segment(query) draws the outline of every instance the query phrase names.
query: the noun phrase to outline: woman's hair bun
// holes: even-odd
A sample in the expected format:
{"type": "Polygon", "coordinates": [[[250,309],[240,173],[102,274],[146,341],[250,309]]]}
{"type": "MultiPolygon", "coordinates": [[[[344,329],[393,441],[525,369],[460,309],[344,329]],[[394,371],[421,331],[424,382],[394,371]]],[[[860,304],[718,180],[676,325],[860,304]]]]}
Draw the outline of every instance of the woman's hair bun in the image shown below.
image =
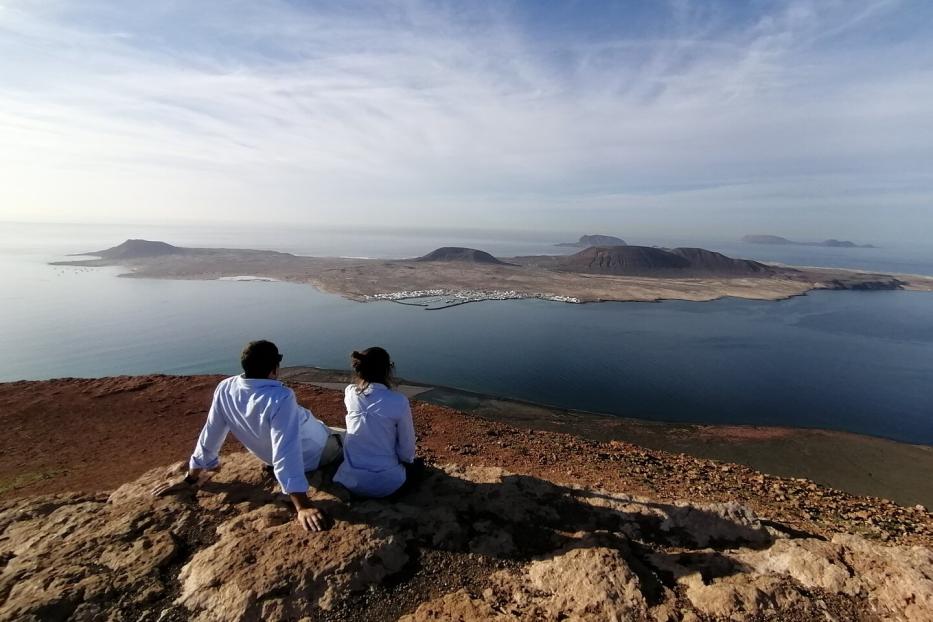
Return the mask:
{"type": "Polygon", "coordinates": [[[392,372],[394,366],[388,353],[381,347],[371,347],[361,352],[355,350],[351,352],[351,366],[357,377],[366,383],[377,382],[389,386],[393,384],[392,372]]]}

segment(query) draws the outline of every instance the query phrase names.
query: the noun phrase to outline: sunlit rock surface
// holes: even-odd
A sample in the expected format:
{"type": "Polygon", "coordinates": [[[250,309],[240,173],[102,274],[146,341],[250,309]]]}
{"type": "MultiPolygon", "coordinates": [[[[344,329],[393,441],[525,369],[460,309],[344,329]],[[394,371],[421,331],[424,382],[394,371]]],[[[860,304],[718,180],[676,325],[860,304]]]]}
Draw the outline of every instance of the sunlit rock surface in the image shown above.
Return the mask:
{"type": "Polygon", "coordinates": [[[887,546],[846,534],[826,540],[762,519],[738,504],[662,503],[603,490],[555,484],[545,480],[486,467],[433,466],[418,489],[396,501],[339,501],[325,484],[314,498],[333,519],[332,529],[318,534],[300,531],[287,504],[259,463],[245,453],[228,456],[221,471],[199,490],[159,499],[149,496],[152,486],[163,479],[167,469],[157,469],[107,495],[54,495],[7,502],[0,507],[0,620],[292,620],[306,619],[506,620],[751,620],[766,619],[837,620],[872,619],[919,621],[933,620],[933,553],[926,547],[887,546]],[[452,572],[470,576],[469,589],[448,582],[452,572]]]}

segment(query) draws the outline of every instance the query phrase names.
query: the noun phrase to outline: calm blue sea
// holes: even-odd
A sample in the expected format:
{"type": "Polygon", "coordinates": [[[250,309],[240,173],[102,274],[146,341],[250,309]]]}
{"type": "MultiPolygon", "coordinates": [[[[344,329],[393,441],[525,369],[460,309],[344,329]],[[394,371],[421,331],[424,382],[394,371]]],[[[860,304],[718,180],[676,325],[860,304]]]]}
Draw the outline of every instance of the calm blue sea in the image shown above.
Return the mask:
{"type": "MultiPolygon", "coordinates": [[[[271,248],[315,255],[399,257],[419,255],[443,244],[472,245],[500,255],[552,252],[560,236],[484,233],[463,234],[293,230],[225,230],[185,228],[0,225],[0,380],[149,373],[235,373],[239,350],[248,339],[269,338],[280,344],[286,364],[344,368],[349,350],[379,344],[391,350],[402,376],[431,383],[566,407],[661,420],[826,427],[933,445],[933,294],[906,292],[823,292],[776,303],[727,299],[713,302],[613,303],[578,305],[538,301],[484,302],[434,312],[389,302],[360,304],[317,291],[309,286],[280,283],[119,279],[119,269],[62,268],[46,265],[64,254],[109,247],[128,237],[162,239],[176,244],[271,248]]],[[[634,239],[634,243],[703,245],[739,256],[780,262],[933,274],[933,253],[917,249],[829,249],[806,247],[761,247],[724,242],[634,239]]]]}

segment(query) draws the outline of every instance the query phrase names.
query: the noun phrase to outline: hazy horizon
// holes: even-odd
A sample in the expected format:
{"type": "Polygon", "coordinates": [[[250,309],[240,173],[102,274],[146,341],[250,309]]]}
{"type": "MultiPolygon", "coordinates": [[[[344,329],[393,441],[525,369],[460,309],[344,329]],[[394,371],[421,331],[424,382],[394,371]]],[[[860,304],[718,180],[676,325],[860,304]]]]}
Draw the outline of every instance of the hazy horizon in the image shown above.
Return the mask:
{"type": "MultiPolygon", "coordinates": [[[[821,242],[829,238],[848,239],[843,236],[787,235],[773,231],[751,231],[734,236],[722,231],[695,232],[673,226],[662,227],[657,230],[638,228],[616,228],[596,227],[584,230],[571,224],[567,229],[534,229],[527,226],[511,228],[505,227],[492,228],[463,226],[441,226],[396,224],[380,225],[371,223],[355,224],[337,224],[293,223],[289,225],[291,235],[302,233],[337,233],[350,236],[356,231],[362,236],[380,235],[420,237],[442,239],[446,236],[455,241],[468,239],[485,240],[505,239],[560,243],[577,241],[583,235],[608,235],[620,237],[629,244],[646,245],[675,241],[682,244],[694,239],[697,244],[719,242],[743,242],[744,235],[771,234],[785,237],[794,242],[821,242]]],[[[205,235],[213,231],[235,234],[241,244],[248,244],[252,232],[256,233],[255,240],[267,240],[281,229],[282,223],[266,222],[218,222],[190,220],[170,222],[94,222],[0,221],[0,225],[7,225],[43,228],[80,228],[104,237],[111,233],[114,246],[131,238],[182,244],[191,237],[186,233],[195,233],[198,239],[208,240],[205,235]],[[180,235],[180,240],[173,241],[173,235],[180,235]]],[[[897,238],[885,239],[875,236],[870,239],[850,239],[859,244],[877,242],[876,246],[884,248],[926,248],[922,243],[897,238]]]]}
{"type": "Polygon", "coordinates": [[[524,2],[254,3],[41,3],[5,0],[0,9],[0,221],[140,225],[236,225],[502,231],[573,235],[600,233],[641,238],[736,239],[746,234],[767,233],[804,241],[838,238],[863,243],[926,242],[933,225],[933,5],[911,1],[703,3],[683,1],[608,5],[524,2]]]}

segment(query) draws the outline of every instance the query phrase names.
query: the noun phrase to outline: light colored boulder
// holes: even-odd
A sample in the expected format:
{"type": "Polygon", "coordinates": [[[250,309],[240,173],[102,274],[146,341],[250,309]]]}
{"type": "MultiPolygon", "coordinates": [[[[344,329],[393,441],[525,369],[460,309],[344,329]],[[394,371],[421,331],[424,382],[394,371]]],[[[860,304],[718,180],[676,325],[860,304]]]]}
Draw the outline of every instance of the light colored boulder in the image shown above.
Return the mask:
{"type": "Polygon", "coordinates": [[[815,539],[785,539],[777,541],[767,549],[735,552],[734,558],[747,566],[757,574],[788,575],[806,588],[819,588],[831,593],[840,593],[853,596],[859,594],[862,588],[860,581],[852,575],[846,564],[844,547],[838,544],[815,539]]]}
{"type": "Polygon", "coordinates": [[[803,597],[785,580],[771,576],[739,574],[714,580],[708,584],[703,581],[699,574],[694,574],[685,579],[687,597],[696,610],[715,619],[734,620],[747,620],[762,615],[773,615],[799,602],[803,597]]]}
{"type": "Polygon", "coordinates": [[[337,598],[379,583],[387,576],[400,570],[408,560],[403,542],[395,535],[373,526],[341,521],[325,532],[307,532],[296,529],[290,510],[264,506],[225,524],[216,543],[196,553],[180,572],[182,591],[176,603],[195,613],[193,620],[291,619],[310,615],[318,608],[329,610],[337,598]]]}
{"type": "Polygon", "coordinates": [[[575,548],[549,559],[532,563],[527,570],[530,587],[542,594],[534,598],[551,619],[564,619],[620,621],[645,618],[647,606],[640,588],[639,580],[629,567],[620,550],[600,547],[588,548],[585,543],[581,548],[575,548]]]}
{"type": "Polygon", "coordinates": [[[845,560],[869,597],[869,601],[889,620],[912,622],[928,622],[933,619],[933,551],[926,547],[884,546],[853,535],[836,535],[831,542],[843,547],[845,560]]]}

